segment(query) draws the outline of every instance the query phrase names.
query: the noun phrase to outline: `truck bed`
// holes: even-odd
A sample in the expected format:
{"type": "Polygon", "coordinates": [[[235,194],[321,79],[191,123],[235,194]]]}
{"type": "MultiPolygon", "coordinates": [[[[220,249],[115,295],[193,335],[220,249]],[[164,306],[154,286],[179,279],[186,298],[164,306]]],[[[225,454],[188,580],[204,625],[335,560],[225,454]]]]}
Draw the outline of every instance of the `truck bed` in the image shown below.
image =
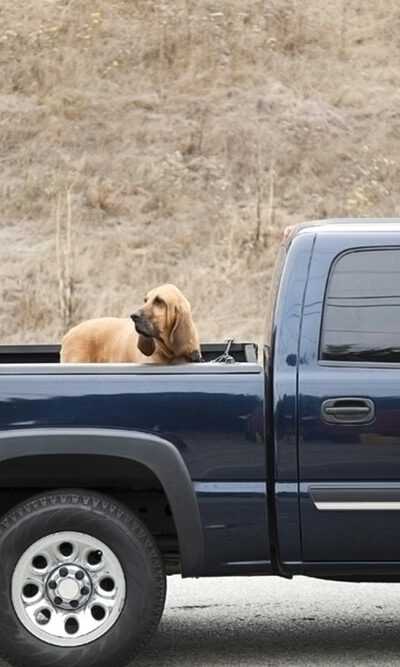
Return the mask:
{"type": "MultiPolygon", "coordinates": [[[[7,364],[59,364],[59,360],[60,344],[32,344],[30,345],[0,345],[0,365],[7,364]]],[[[233,342],[230,348],[229,354],[233,357],[236,363],[227,364],[223,363],[215,364],[214,371],[221,367],[234,369],[238,373],[238,364],[257,364],[257,346],[253,343],[247,343],[233,342]]],[[[202,355],[205,362],[210,362],[216,359],[222,355],[226,348],[226,342],[214,342],[210,343],[203,343],[201,346],[202,355]]],[[[149,368],[153,366],[159,366],[154,364],[128,364],[130,369],[149,368]]],[[[191,371],[201,368],[203,364],[184,364],[183,366],[188,366],[191,371]]],[[[172,365],[165,368],[178,370],[182,365],[172,365]]],[[[105,368],[109,365],[102,364],[105,368]]],[[[251,369],[246,368],[247,372],[251,369]]]]}
{"type": "MultiPolygon", "coordinates": [[[[134,461],[135,440],[147,439],[142,451],[148,451],[148,441],[155,441],[161,449],[163,475],[172,469],[165,457],[172,451],[184,470],[201,517],[204,545],[203,574],[218,575],[268,572],[270,565],[267,540],[264,429],[264,375],[253,344],[234,343],[230,350],[234,363],[209,363],[224,354],[226,342],[202,344],[202,351],[207,363],[163,364],[59,364],[59,345],[0,345],[0,498],[8,489],[49,488],[94,488],[114,490],[120,500],[128,503],[137,497],[139,505],[146,513],[143,519],[161,526],[156,532],[175,542],[171,548],[159,543],[165,558],[177,563],[177,547],[167,521],[159,484],[134,461]]],[[[170,484],[179,491],[178,479],[173,478],[170,484]]]]}

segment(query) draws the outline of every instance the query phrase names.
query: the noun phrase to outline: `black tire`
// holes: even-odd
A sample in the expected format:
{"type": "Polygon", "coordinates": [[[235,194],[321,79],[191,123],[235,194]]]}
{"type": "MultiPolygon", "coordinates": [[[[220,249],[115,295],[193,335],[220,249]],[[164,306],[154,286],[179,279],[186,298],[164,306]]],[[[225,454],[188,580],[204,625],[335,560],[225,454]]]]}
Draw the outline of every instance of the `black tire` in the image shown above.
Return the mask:
{"type": "Polygon", "coordinates": [[[118,667],[127,663],[148,643],[157,627],[164,608],[166,585],[166,579],[160,553],[154,540],[146,528],[127,508],[105,495],[95,492],[80,490],[58,490],[33,497],[15,508],[2,519],[0,527],[0,655],[11,664],[20,667],[118,667]],[[122,610],[114,624],[105,634],[81,646],[58,646],[39,639],[25,627],[15,611],[11,591],[11,583],[16,565],[27,549],[39,539],[62,531],[73,531],[92,536],[110,548],[120,563],[125,578],[126,594],[122,610]]]}

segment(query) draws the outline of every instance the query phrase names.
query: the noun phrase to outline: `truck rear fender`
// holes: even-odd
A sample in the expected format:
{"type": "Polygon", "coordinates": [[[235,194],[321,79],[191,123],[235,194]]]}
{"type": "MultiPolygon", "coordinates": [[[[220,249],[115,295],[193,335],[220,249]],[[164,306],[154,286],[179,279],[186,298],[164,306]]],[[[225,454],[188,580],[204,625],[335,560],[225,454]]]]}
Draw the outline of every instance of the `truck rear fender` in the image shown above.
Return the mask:
{"type": "MultiPolygon", "coordinates": [[[[0,485],[4,487],[33,487],[43,485],[43,479],[46,478],[46,486],[54,486],[55,479],[50,479],[52,465],[49,471],[43,470],[42,482],[38,484],[35,474],[29,476],[29,467],[21,481],[21,463],[25,458],[27,462],[33,459],[54,460],[60,459],[58,469],[63,470],[63,457],[76,459],[78,466],[80,460],[87,462],[93,458],[92,470],[86,474],[92,488],[96,483],[96,459],[110,461],[110,481],[115,486],[121,481],[126,487],[132,466],[136,464],[136,470],[149,471],[156,478],[165,494],[176,526],[181,564],[182,576],[195,576],[200,573],[203,561],[203,538],[201,520],[193,484],[186,466],[178,450],[170,442],[152,434],[126,430],[86,428],[45,428],[7,431],[0,434],[0,485]],[[118,480],[112,477],[118,469],[118,480]],[[113,465],[117,459],[122,464],[117,466],[113,465]]],[[[62,481],[76,487],[76,477],[62,481]]],[[[102,465],[99,485],[104,484],[104,465],[102,465]]]]}

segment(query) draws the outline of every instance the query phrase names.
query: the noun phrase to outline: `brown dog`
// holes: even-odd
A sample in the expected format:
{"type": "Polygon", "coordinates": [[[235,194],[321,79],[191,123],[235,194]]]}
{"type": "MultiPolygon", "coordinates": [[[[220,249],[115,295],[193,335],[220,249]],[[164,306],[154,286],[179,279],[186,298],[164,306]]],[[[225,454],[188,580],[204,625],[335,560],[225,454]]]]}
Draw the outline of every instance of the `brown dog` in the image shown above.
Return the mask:
{"type": "Polygon", "coordinates": [[[62,363],[109,362],[119,363],[123,362],[182,363],[189,361],[201,361],[201,354],[198,333],[191,316],[190,304],[178,288],[171,284],[166,284],[152,290],[146,296],[144,306],[127,318],[106,317],[84,321],[67,332],[62,341],[60,359],[62,363]]]}

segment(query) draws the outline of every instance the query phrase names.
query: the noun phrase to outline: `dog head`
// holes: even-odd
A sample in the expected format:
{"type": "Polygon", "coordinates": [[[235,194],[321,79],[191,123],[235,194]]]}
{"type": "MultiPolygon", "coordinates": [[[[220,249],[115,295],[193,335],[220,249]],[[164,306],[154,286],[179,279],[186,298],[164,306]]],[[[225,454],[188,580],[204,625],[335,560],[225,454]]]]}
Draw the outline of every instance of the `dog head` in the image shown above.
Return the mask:
{"type": "Polygon", "coordinates": [[[171,284],[166,284],[150,291],[145,297],[143,307],[131,315],[138,335],[138,346],[141,352],[147,356],[151,355],[155,352],[156,348],[170,361],[183,358],[192,361],[201,361],[201,354],[198,333],[191,316],[191,310],[189,302],[179,289],[171,284]]]}

